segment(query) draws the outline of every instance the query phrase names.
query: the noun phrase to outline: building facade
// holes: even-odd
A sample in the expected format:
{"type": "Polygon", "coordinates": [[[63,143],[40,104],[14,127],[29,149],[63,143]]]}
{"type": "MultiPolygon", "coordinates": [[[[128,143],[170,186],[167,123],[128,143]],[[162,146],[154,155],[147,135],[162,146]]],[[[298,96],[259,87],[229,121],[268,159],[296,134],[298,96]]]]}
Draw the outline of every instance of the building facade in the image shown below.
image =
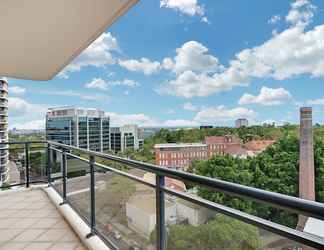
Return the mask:
{"type": "Polygon", "coordinates": [[[144,140],[143,137],[144,135],[141,128],[140,130],[137,125],[125,125],[121,127],[112,127],[110,130],[110,150],[116,153],[119,152],[125,152],[125,150],[130,149],[137,150],[141,148],[142,148],[144,140]]]}
{"type": "Polygon", "coordinates": [[[219,155],[230,154],[232,155],[235,154],[239,154],[242,148],[241,142],[239,139],[232,135],[227,135],[225,136],[211,136],[205,137],[204,142],[207,146],[207,153],[209,159],[215,155],[219,155]]]}
{"type": "Polygon", "coordinates": [[[154,146],[155,150],[155,157],[156,165],[164,167],[172,168],[180,170],[186,170],[187,168],[193,160],[203,160],[208,159],[207,150],[207,145],[200,143],[168,143],[166,144],[157,144],[154,146]]]}
{"type": "MultiPolygon", "coordinates": [[[[6,79],[2,78],[1,80],[0,78],[0,142],[8,142],[8,83],[6,79]]],[[[9,150],[8,152],[9,146],[7,145],[0,145],[0,185],[9,181],[9,170],[8,166],[9,160],[9,150]]]]}
{"type": "Polygon", "coordinates": [[[65,107],[61,108],[52,108],[48,109],[46,117],[46,139],[90,150],[102,152],[109,149],[110,141],[109,132],[110,134],[109,118],[103,110],[95,109],[88,109],[69,107],[65,107]]]}
{"type": "Polygon", "coordinates": [[[235,127],[237,128],[244,127],[248,127],[248,123],[249,124],[247,119],[243,118],[239,118],[241,119],[237,119],[235,122],[235,127]]]}

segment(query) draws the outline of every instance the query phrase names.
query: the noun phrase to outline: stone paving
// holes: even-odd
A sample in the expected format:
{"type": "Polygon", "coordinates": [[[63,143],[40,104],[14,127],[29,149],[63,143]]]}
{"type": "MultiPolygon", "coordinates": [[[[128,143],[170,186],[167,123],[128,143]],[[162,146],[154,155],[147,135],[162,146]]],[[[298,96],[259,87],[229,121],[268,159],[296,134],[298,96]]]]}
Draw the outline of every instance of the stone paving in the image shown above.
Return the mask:
{"type": "Polygon", "coordinates": [[[24,189],[26,190],[16,192],[2,193],[0,190],[0,249],[9,250],[13,249],[36,250],[50,249],[53,250],[85,250],[86,248],[82,245],[81,241],[48,198],[44,191],[40,189],[24,189]]]}

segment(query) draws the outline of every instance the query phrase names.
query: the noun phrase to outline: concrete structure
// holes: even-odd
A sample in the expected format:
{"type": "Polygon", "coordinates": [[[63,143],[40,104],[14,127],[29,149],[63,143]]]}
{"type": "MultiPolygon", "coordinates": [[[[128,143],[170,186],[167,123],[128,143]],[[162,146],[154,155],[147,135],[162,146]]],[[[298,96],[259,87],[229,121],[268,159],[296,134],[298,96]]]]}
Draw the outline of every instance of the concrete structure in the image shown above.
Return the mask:
{"type": "Polygon", "coordinates": [[[139,129],[137,125],[125,125],[121,127],[112,127],[110,130],[110,150],[114,151],[115,153],[119,152],[123,152],[128,149],[138,150],[139,149],[143,146],[144,141],[143,136],[144,136],[143,131],[142,129],[139,129]]]}
{"type": "MultiPolygon", "coordinates": [[[[300,110],[300,151],[299,156],[300,154],[299,163],[299,194],[300,198],[311,200],[315,200],[315,185],[314,162],[313,135],[312,126],[312,108],[308,107],[301,107],[300,110]]],[[[304,216],[299,216],[298,226],[297,226],[300,230],[304,229],[305,224],[308,218],[304,216]]]]}
{"type": "Polygon", "coordinates": [[[190,164],[193,160],[204,160],[208,158],[207,151],[207,145],[200,143],[168,143],[166,144],[157,144],[154,146],[155,150],[155,155],[156,165],[166,167],[173,168],[181,170],[185,170],[190,164]]]}
{"type": "Polygon", "coordinates": [[[86,149],[96,151],[101,151],[108,150],[110,145],[109,138],[109,118],[103,110],[95,109],[88,109],[69,107],[65,107],[61,108],[52,108],[48,109],[46,117],[46,139],[86,149]]]}
{"type": "MultiPolygon", "coordinates": [[[[8,84],[7,79],[4,78],[0,79],[0,142],[8,142],[8,84]]],[[[3,183],[7,183],[9,180],[9,169],[8,165],[9,161],[9,152],[8,150],[9,146],[7,145],[0,145],[0,187],[3,183]]]]}
{"type": "Polygon", "coordinates": [[[247,127],[248,127],[248,120],[245,118],[239,118],[241,119],[237,119],[235,122],[235,127],[237,128],[244,127],[242,126],[247,127]]]}

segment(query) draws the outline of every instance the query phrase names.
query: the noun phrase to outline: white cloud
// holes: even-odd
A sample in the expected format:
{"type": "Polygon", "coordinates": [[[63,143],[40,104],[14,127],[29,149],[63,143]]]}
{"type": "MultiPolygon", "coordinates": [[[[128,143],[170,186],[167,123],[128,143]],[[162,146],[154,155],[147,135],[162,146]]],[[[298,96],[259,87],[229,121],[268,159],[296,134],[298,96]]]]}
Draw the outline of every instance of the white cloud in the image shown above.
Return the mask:
{"type": "Polygon", "coordinates": [[[26,90],[25,88],[17,86],[9,86],[9,94],[20,95],[21,95],[25,94],[26,90]]]}
{"type": "Polygon", "coordinates": [[[9,117],[21,117],[25,116],[32,119],[34,117],[40,117],[45,116],[46,111],[47,109],[48,108],[42,105],[29,103],[29,102],[21,98],[17,97],[9,97],[8,100],[8,107],[9,117]]]}
{"type": "Polygon", "coordinates": [[[111,112],[109,112],[105,113],[109,116],[110,116],[111,126],[120,126],[130,124],[135,124],[141,126],[156,126],[157,124],[157,122],[152,118],[142,113],[134,114],[119,114],[111,112]]]}
{"type": "Polygon", "coordinates": [[[309,105],[324,105],[324,98],[320,98],[322,99],[315,99],[309,100],[306,102],[308,106],[309,105]]]}
{"type": "Polygon", "coordinates": [[[108,83],[104,80],[100,78],[95,78],[90,82],[85,84],[85,87],[88,88],[92,89],[107,90],[108,88],[108,83]]]}
{"type": "Polygon", "coordinates": [[[256,96],[246,93],[240,98],[238,103],[241,105],[248,104],[270,105],[279,105],[284,103],[292,99],[292,96],[289,91],[288,91],[283,88],[279,88],[275,89],[266,87],[263,86],[261,89],[260,94],[256,96]]]}
{"type": "Polygon", "coordinates": [[[142,72],[146,75],[149,75],[155,73],[159,71],[161,67],[160,63],[157,61],[151,61],[150,59],[146,58],[142,58],[139,60],[132,59],[126,60],[119,60],[119,64],[120,66],[125,68],[128,70],[138,72],[142,72]]]}
{"type": "Polygon", "coordinates": [[[178,74],[186,71],[201,72],[213,72],[218,70],[222,68],[219,64],[218,60],[215,56],[208,54],[208,48],[204,46],[200,43],[196,41],[189,41],[185,43],[180,47],[176,49],[176,55],[174,59],[169,58],[165,58],[163,62],[163,66],[167,69],[171,69],[178,74]]]}
{"type": "Polygon", "coordinates": [[[281,20],[281,16],[279,15],[275,15],[271,17],[268,21],[269,24],[274,24],[280,21],[281,20]]]}
{"type": "Polygon", "coordinates": [[[19,123],[15,123],[11,125],[10,124],[10,129],[14,129],[13,128],[20,130],[33,130],[37,129],[37,130],[41,129],[45,129],[45,120],[43,119],[39,120],[35,120],[26,122],[19,123]]]}
{"type": "Polygon", "coordinates": [[[309,24],[312,20],[314,16],[314,11],[318,8],[312,4],[311,4],[309,0],[297,0],[291,4],[291,8],[285,19],[289,23],[294,26],[304,26],[309,24]]]}
{"type": "Polygon", "coordinates": [[[81,70],[84,67],[92,66],[97,67],[104,67],[107,65],[113,65],[116,61],[112,53],[113,52],[118,52],[119,48],[118,43],[116,38],[112,36],[110,32],[107,33],[104,33],[99,37],[84,51],[67,66],[60,72],[58,76],[62,78],[68,78],[68,74],[72,72],[76,72],[81,70]]]}
{"type": "MultiPolygon", "coordinates": [[[[189,98],[196,96],[207,96],[218,92],[231,90],[234,86],[245,86],[249,85],[252,78],[273,78],[277,80],[281,80],[306,74],[312,77],[319,77],[324,76],[324,25],[319,25],[310,30],[305,30],[307,24],[311,21],[311,16],[309,19],[300,21],[305,25],[299,25],[296,23],[280,33],[275,33],[270,39],[259,46],[242,50],[235,55],[234,59],[229,62],[229,66],[225,68],[218,62],[217,57],[210,55],[206,55],[207,48],[198,42],[190,41],[190,44],[196,46],[190,46],[184,56],[180,56],[184,46],[176,50],[177,54],[174,60],[169,60],[162,65],[169,65],[164,69],[172,69],[177,72],[176,77],[168,81],[164,86],[160,87],[159,92],[182,97],[189,98]],[[188,56],[194,48],[201,48],[199,53],[192,53],[202,60],[184,60],[187,58],[195,58],[188,56]],[[208,63],[200,63],[196,64],[196,62],[210,62],[208,63]]],[[[296,9],[303,12],[305,7],[307,11],[312,11],[316,8],[307,1],[297,0],[292,6],[291,10],[296,9]]]]}
{"type": "Polygon", "coordinates": [[[219,106],[217,107],[212,107],[206,108],[202,110],[197,113],[194,119],[194,121],[201,123],[216,123],[221,121],[225,121],[232,120],[239,118],[253,118],[257,115],[253,110],[240,107],[235,108],[231,109],[227,109],[223,106],[219,106]]]}
{"type": "Polygon", "coordinates": [[[181,13],[192,17],[193,16],[200,16],[202,22],[208,22],[205,13],[204,7],[201,5],[199,5],[197,0],[161,0],[160,3],[160,7],[163,8],[168,8],[172,9],[181,13]]]}
{"type": "Polygon", "coordinates": [[[137,81],[130,79],[125,78],[125,79],[122,80],[112,81],[107,82],[108,85],[116,86],[120,85],[118,86],[122,86],[133,87],[131,88],[139,86],[139,83],[137,81]]]}
{"type": "Polygon", "coordinates": [[[201,125],[198,122],[190,120],[179,119],[176,119],[172,120],[167,120],[163,122],[163,126],[170,127],[195,127],[201,125]]]}
{"type": "Polygon", "coordinates": [[[193,111],[193,112],[198,111],[199,108],[198,107],[193,105],[192,103],[188,102],[184,104],[183,107],[184,110],[193,111]]]}
{"type": "Polygon", "coordinates": [[[107,97],[106,95],[97,95],[99,94],[94,95],[86,94],[71,90],[60,91],[56,90],[52,90],[50,91],[40,91],[39,93],[47,95],[57,96],[70,97],[75,97],[79,98],[83,100],[89,101],[93,101],[105,99],[106,101],[107,97]]]}

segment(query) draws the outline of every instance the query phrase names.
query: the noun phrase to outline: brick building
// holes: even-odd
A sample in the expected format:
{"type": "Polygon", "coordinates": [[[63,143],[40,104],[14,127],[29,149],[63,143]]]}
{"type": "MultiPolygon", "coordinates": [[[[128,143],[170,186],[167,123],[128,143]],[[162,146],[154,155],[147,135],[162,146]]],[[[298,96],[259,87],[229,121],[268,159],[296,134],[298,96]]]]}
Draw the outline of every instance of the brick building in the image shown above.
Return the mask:
{"type": "Polygon", "coordinates": [[[200,143],[169,143],[165,144],[157,144],[154,146],[155,150],[156,165],[166,167],[174,168],[184,170],[189,166],[191,161],[196,160],[203,160],[208,159],[207,150],[207,145],[200,143]]]}
{"type": "Polygon", "coordinates": [[[244,152],[241,145],[241,141],[239,139],[232,135],[228,135],[224,136],[211,136],[205,137],[204,142],[207,146],[207,154],[209,159],[215,155],[221,155],[228,154],[235,155],[239,155],[244,152]]]}

